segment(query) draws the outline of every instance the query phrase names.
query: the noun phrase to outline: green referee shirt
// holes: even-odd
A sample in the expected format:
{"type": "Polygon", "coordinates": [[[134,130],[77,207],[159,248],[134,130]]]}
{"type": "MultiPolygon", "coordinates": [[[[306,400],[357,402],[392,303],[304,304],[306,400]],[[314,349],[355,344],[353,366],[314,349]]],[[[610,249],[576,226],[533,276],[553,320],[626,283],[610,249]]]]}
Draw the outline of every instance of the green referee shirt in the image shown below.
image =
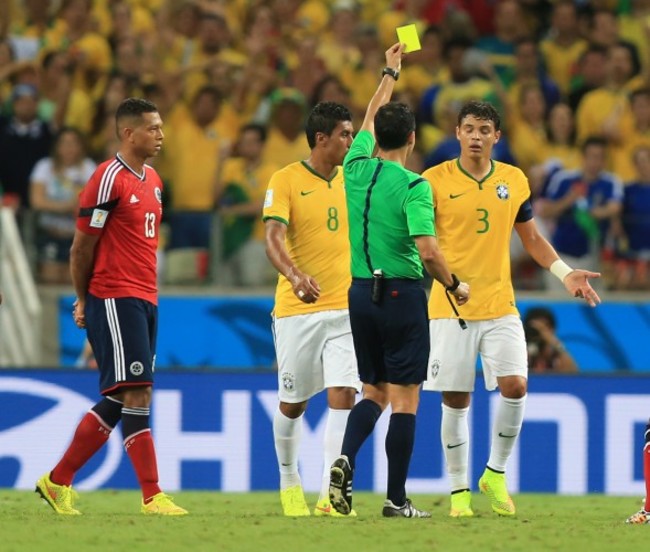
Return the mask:
{"type": "Polygon", "coordinates": [[[433,203],[431,187],[425,179],[396,162],[371,157],[376,143],[371,132],[363,130],[358,134],[344,160],[343,167],[348,211],[352,277],[371,278],[373,270],[382,269],[385,278],[421,279],[423,268],[413,237],[423,235],[435,236],[433,203]]]}

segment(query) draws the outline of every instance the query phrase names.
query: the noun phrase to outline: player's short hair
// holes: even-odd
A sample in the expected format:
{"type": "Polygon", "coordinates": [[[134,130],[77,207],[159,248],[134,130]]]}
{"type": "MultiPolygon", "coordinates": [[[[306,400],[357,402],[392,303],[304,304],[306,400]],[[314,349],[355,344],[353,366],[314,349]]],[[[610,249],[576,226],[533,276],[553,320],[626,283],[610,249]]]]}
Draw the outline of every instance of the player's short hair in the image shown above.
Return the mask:
{"type": "Polygon", "coordinates": [[[124,100],[120,103],[117,109],[115,118],[118,125],[121,119],[129,117],[134,118],[141,118],[144,113],[151,113],[158,112],[157,106],[152,102],[143,98],[138,98],[132,97],[124,100]]]}
{"type": "Polygon", "coordinates": [[[414,114],[406,104],[398,102],[389,102],[379,108],[374,118],[375,134],[377,143],[381,149],[387,151],[399,149],[407,144],[409,135],[415,131],[416,125],[414,114]]]}
{"type": "Polygon", "coordinates": [[[265,126],[258,123],[249,123],[240,128],[240,136],[245,132],[251,131],[257,133],[259,138],[261,142],[265,143],[267,136],[267,130],[265,126]]]}
{"type": "Polygon", "coordinates": [[[644,87],[644,88],[637,89],[631,92],[629,96],[629,99],[630,103],[631,103],[638,98],[650,98],[650,88],[648,88],[644,87]]]}
{"type": "Polygon", "coordinates": [[[555,330],[557,326],[556,320],[555,316],[551,310],[545,307],[532,307],[526,311],[523,322],[524,326],[527,328],[532,320],[541,319],[546,321],[553,330],[555,330]]]}
{"type": "Polygon", "coordinates": [[[311,111],[307,119],[305,131],[309,147],[313,149],[316,144],[316,134],[319,132],[324,134],[330,136],[339,122],[346,121],[352,121],[352,115],[348,108],[341,104],[334,102],[319,102],[311,111]]]}
{"type": "Polygon", "coordinates": [[[608,141],[604,138],[600,136],[588,136],[585,140],[581,148],[582,153],[584,154],[588,148],[594,146],[602,148],[606,150],[608,147],[608,141]]]}
{"type": "Polygon", "coordinates": [[[491,103],[480,101],[469,101],[463,105],[458,115],[457,124],[460,127],[464,118],[471,115],[480,120],[492,121],[496,131],[500,131],[501,120],[499,114],[491,103]]]}

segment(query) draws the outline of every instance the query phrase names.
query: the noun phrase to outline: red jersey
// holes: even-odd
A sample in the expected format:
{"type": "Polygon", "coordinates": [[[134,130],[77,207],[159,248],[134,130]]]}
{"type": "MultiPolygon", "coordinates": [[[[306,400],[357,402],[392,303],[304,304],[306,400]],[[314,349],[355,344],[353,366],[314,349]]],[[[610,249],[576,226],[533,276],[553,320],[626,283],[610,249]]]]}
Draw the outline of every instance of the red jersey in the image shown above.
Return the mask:
{"type": "Polygon", "coordinates": [[[139,175],[127,165],[119,155],[101,164],[96,170],[79,196],[80,209],[76,227],[82,232],[100,236],[95,251],[93,269],[89,284],[89,292],[102,299],[112,298],[137,297],[157,305],[157,251],[160,221],[162,214],[162,181],[154,169],[144,164],[143,173],[139,175]]]}

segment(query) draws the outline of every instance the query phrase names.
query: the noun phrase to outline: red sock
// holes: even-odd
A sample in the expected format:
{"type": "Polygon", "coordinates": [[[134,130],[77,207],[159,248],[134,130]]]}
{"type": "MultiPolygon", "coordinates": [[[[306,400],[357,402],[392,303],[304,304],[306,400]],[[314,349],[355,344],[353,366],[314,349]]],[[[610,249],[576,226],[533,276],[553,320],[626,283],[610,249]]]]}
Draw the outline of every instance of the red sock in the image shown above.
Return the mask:
{"type": "Polygon", "coordinates": [[[643,477],[645,480],[645,507],[643,508],[646,512],[650,512],[650,441],[648,441],[643,448],[643,477]]]}
{"type": "Polygon", "coordinates": [[[158,482],[158,475],[157,464],[154,445],[150,430],[148,429],[128,437],[124,442],[125,449],[130,458],[143,493],[143,499],[145,503],[149,502],[153,496],[161,492],[158,482]]]}
{"type": "Polygon", "coordinates": [[[110,434],[111,430],[102,424],[94,413],[88,412],[82,419],[76,430],[71,443],[61,459],[52,471],[50,477],[53,482],[60,485],[71,485],[76,473],[106,442],[110,434]]]}

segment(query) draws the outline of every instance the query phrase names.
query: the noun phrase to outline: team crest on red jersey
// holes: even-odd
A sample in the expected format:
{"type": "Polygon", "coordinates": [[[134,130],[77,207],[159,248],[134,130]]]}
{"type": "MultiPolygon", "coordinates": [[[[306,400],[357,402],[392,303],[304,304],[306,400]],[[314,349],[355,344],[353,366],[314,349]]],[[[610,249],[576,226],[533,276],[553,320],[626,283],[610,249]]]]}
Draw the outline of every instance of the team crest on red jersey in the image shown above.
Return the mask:
{"type": "Polygon", "coordinates": [[[159,187],[155,187],[154,192],[154,194],[156,198],[159,203],[162,203],[162,195],[161,190],[159,187]]]}

